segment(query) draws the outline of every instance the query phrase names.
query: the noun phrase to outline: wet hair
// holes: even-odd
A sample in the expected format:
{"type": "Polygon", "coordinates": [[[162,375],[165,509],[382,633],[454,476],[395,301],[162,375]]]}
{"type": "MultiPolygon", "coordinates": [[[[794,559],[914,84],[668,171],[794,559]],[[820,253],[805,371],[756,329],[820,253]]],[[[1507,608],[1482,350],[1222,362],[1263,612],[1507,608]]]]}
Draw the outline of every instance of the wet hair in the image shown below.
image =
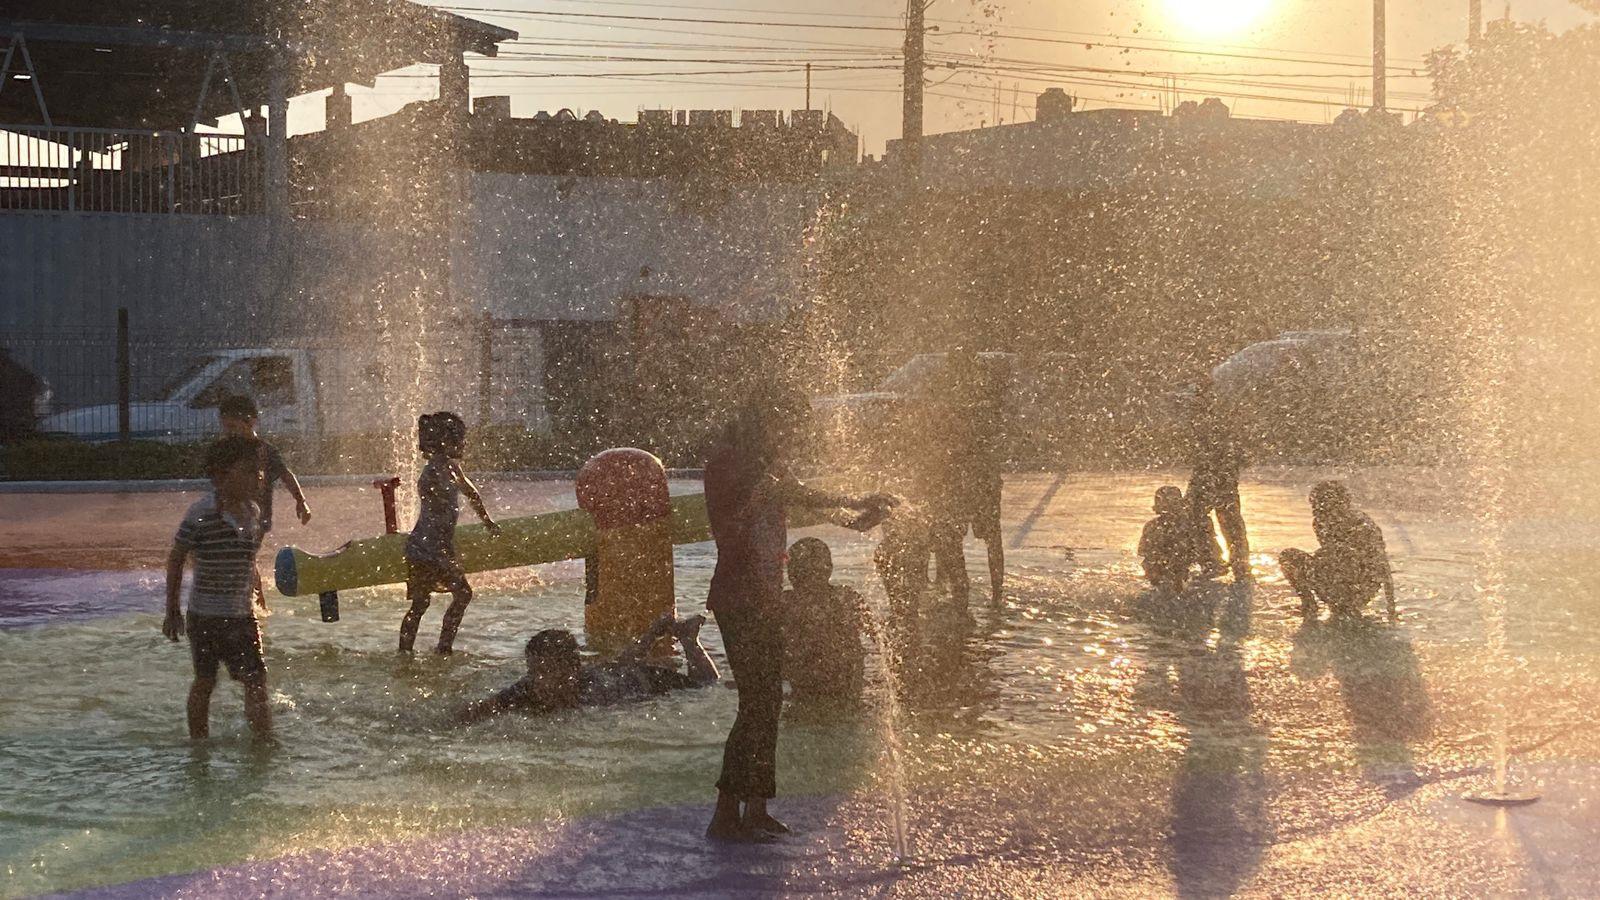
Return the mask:
{"type": "Polygon", "coordinates": [[[787,573],[791,582],[802,580],[809,573],[815,573],[819,568],[830,576],[833,566],[830,547],[823,541],[814,537],[804,537],[794,542],[788,549],[787,573]]]}
{"type": "Polygon", "coordinates": [[[233,394],[222,399],[217,408],[219,417],[226,419],[243,420],[248,419],[253,420],[259,418],[259,410],[257,404],[250,396],[242,394],[233,394]]]}
{"type": "Polygon", "coordinates": [[[464,451],[466,428],[464,421],[458,414],[448,411],[441,411],[431,414],[424,414],[418,418],[418,446],[420,451],[427,454],[444,453],[449,456],[459,458],[464,451]]]}
{"type": "Polygon", "coordinates": [[[576,638],[569,630],[557,628],[540,630],[530,638],[525,647],[525,655],[530,656],[562,656],[577,660],[579,656],[579,650],[576,638]]]}
{"type": "Polygon", "coordinates": [[[1315,507],[1329,508],[1334,507],[1349,508],[1353,506],[1353,499],[1348,488],[1342,481],[1328,480],[1315,484],[1310,492],[1310,503],[1315,507]]]}
{"type": "Polygon", "coordinates": [[[259,460],[260,456],[261,441],[255,438],[240,436],[230,436],[219,439],[207,448],[203,462],[204,470],[208,477],[215,478],[224,474],[241,460],[259,460]]]}
{"type": "Polygon", "coordinates": [[[1158,513],[1166,511],[1169,506],[1173,508],[1180,508],[1184,501],[1183,491],[1175,486],[1167,485],[1158,488],[1155,493],[1153,508],[1158,513]]]}

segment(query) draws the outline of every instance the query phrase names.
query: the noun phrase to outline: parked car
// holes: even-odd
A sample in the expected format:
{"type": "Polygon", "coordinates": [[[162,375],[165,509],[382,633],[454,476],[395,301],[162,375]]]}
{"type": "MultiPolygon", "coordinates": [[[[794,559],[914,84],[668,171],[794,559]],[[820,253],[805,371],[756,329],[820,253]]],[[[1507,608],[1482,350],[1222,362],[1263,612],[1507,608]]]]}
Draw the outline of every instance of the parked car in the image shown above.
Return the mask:
{"type": "MultiPolygon", "coordinates": [[[[252,395],[260,410],[260,431],[275,437],[315,438],[342,435],[379,433],[406,426],[420,410],[457,409],[472,422],[479,409],[480,386],[474,366],[445,365],[446,377],[412,389],[412,373],[390,370],[382,358],[359,348],[337,353],[282,347],[204,350],[157,394],[157,399],[129,403],[129,425],[132,438],[173,442],[202,439],[220,431],[216,408],[227,395],[252,395]],[[402,385],[410,395],[397,402],[402,385]]],[[[494,405],[495,424],[515,424],[535,431],[547,428],[538,371],[518,369],[496,377],[494,405]]],[[[75,408],[43,418],[39,430],[91,441],[115,440],[119,435],[119,408],[115,403],[75,408]]]]}

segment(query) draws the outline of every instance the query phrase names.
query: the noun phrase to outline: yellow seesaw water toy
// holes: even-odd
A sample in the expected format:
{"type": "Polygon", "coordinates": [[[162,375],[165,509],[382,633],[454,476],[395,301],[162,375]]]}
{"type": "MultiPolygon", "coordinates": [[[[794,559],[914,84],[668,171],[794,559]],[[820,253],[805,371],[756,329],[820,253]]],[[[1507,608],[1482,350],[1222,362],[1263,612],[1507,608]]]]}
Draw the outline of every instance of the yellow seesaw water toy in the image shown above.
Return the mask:
{"type": "MultiPolygon", "coordinates": [[[[482,525],[462,525],[456,529],[457,547],[464,570],[468,573],[541,564],[590,556],[596,549],[598,531],[591,515],[579,508],[526,517],[513,518],[501,521],[502,535],[492,537],[482,525]]],[[[316,556],[296,547],[284,547],[275,558],[275,579],[278,590],[286,596],[318,595],[334,591],[405,582],[406,570],[403,549],[407,534],[402,532],[352,541],[330,553],[316,556]]],[[[711,540],[703,493],[674,497],[671,501],[671,542],[676,545],[711,540]]],[[[820,512],[796,509],[791,512],[791,527],[806,527],[827,521],[820,512]]]]}

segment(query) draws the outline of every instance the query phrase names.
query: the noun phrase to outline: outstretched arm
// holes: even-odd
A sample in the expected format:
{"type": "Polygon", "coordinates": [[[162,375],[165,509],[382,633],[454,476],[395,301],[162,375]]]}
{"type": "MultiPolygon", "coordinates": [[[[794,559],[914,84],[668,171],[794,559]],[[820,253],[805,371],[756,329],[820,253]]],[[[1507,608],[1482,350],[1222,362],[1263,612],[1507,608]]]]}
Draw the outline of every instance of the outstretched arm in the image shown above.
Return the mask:
{"type": "Polygon", "coordinates": [[[641,662],[657,642],[672,631],[676,623],[674,616],[668,613],[655,620],[644,633],[637,638],[615,658],[615,662],[621,664],[633,664],[641,662]]]}
{"type": "Polygon", "coordinates": [[[451,466],[453,474],[461,491],[466,497],[480,519],[492,534],[498,535],[500,531],[499,525],[493,521],[478,490],[459,464],[452,462],[451,466]]]}
{"type": "Polygon", "coordinates": [[[471,725],[494,717],[514,707],[516,703],[510,698],[514,688],[501,691],[491,697],[472,702],[456,716],[455,725],[471,725]]]}
{"type": "Polygon", "coordinates": [[[685,656],[688,674],[697,685],[704,686],[716,683],[720,678],[720,673],[707,652],[698,639],[698,633],[705,620],[704,615],[696,615],[677,623],[675,629],[676,635],[685,656]]]}
{"type": "Polygon", "coordinates": [[[280,477],[280,481],[293,497],[296,503],[296,513],[302,524],[308,524],[312,516],[310,508],[297,477],[285,466],[280,477]]]}
{"type": "Polygon", "coordinates": [[[859,510],[869,510],[896,505],[897,499],[887,494],[876,494],[861,496],[830,492],[809,486],[787,473],[771,476],[771,482],[764,487],[775,493],[785,505],[812,508],[843,508],[859,510]]]}
{"type": "Polygon", "coordinates": [[[1399,618],[1396,606],[1393,573],[1391,562],[1386,551],[1384,551],[1382,557],[1384,584],[1383,588],[1390,622],[1397,622],[1399,618]]]}

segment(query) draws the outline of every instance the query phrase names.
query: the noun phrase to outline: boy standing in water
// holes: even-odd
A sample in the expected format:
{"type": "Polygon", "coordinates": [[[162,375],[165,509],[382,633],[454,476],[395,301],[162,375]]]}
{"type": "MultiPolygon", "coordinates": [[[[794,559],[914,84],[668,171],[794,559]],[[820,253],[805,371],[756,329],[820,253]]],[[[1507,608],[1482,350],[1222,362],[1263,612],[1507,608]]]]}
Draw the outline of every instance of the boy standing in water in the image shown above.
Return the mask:
{"type": "Polygon", "coordinates": [[[1218,527],[1227,544],[1228,562],[1236,581],[1249,576],[1249,545],[1240,496],[1239,478],[1246,461],[1243,449],[1234,433],[1235,423],[1229,421],[1216,395],[1215,385],[1210,375],[1205,374],[1196,387],[1192,441],[1193,467],[1187,493],[1190,502],[1198,549],[1206,557],[1201,560],[1205,577],[1215,577],[1225,571],[1210,517],[1215,512],[1218,527]]]}
{"type": "Polygon", "coordinates": [[[1191,566],[1202,562],[1195,538],[1195,529],[1186,500],[1178,487],[1169,485],[1157,489],[1154,500],[1154,510],[1157,515],[1144,526],[1138,547],[1145,575],[1156,589],[1176,595],[1182,592],[1189,582],[1191,566]]]}
{"type": "Polygon", "coordinates": [[[231,677],[243,685],[245,712],[251,729],[259,739],[271,734],[271,718],[267,698],[266,671],[252,598],[257,585],[255,559],[264,532],[254,500],[259,494],[263,480],[260,441],[247,437],[227,436],[208,448],[204,465],[214,491],[191,506],[178,528],[167,564],[166,609],[162,632],[172,642],[187,634],[195,676],[186,702],[189,737],[201,740],[209,735],[209,705],[220,666],[225,665],[231,677]],[[184,565],[191,556],[195,565],[186,618],[179,608],[184,565]]]}
{"type": "Polygon", "coordinates": [[[296,514],[302,524],[308,524],[313,515],[295,474],[289,469],[277,448],[259,437],[256,431],[259,417],[258,407],[250,396],[234,395],[226,398],[218,406],[219,421],[224,435],[248,438],[258,441],[262,454],[262,466],[264,473],[264,484],[257,500],[263,533],[270,531],[273,523],[273,500],[275,487],[281,482],[296,502],[296,514]]]}
{"type": "Polygon", "coordinates": [[[399,650],[404,653],[412,652],[421,618],[430,605],[432,592],[451,592],[453,599],[445,614],[436,653],[451,654],[456,634],[473,594],[457,554],[455,537],[460,495],[464,493],[492,536],[501,533],[498,525],[492,520],[476,487],[465,474],[459,462],[465,451],[466,427],[461,417],[451,411],[419,416],[419,450],[429,456],[417,483],[420,506],[417,520],[406,541],[404,550],[407,567],[407,592],[410,606],[400,625],[399,650]]]}
{"type": "MultiPolygon", "coordinates": [[[[262,487],[256,499],[261,525],[262,537],[272,529],[274,492],[279,481],[287,488],[296,501],[296,513],[302,524],[309,524],[312,514],[297,478],[287,466],[280,452],[270,443],[259,438],[256,431],[259,414],[258,408],[253,399],[245,395],[230,395],[218,405],[219,422],[224,436],[240,437],[255,440],[260,448],[264,477],[262,487]]],[[[254,578],[255,601],[261,608],[266,609],[266,597],[257,572],[254,578]]]]}

